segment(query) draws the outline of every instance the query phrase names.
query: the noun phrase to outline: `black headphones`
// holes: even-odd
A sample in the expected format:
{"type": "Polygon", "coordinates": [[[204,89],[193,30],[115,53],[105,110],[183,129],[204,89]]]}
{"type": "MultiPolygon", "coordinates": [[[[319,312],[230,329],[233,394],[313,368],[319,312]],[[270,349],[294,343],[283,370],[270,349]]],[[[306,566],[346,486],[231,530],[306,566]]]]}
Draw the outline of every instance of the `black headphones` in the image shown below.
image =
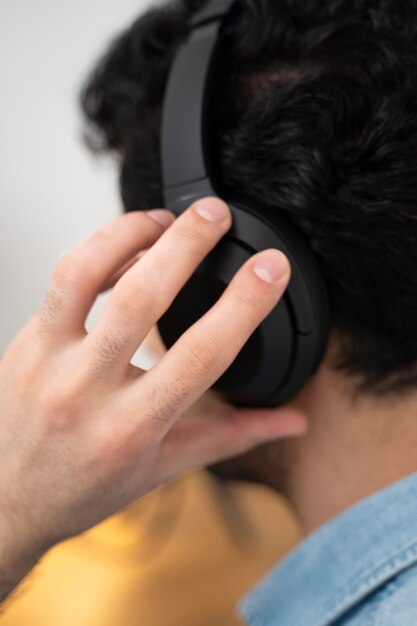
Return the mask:
{"type": "MultiPolygon", "coordinates": [[[[224,198],[233,213],[233,228],[206,258],[180,293],[158,324],[161,337],[168,348],[215,303],[242,264],[254,254],[268,248],[278,248],[288,256],[292,267],[292,278],[283,299],[254,333],[231,366],[213,387],[234,405],[275,407],[291,399],[315,371],[323,355],[330,327],[329,300],[324,280],[312,252],[303,238],[278,212],[261,206],[241,206],[224,198]]],[[[179,216],[193,201],[206,196],[217,196],[215,181],[210,177],[208,113],[211,89],[221,54],[221,25],[237,0],[212,0],[190,20],[190,33],[176,54],[167,85],[163,110],[161,137],[162,174],[165,206],[179,216]]]]}

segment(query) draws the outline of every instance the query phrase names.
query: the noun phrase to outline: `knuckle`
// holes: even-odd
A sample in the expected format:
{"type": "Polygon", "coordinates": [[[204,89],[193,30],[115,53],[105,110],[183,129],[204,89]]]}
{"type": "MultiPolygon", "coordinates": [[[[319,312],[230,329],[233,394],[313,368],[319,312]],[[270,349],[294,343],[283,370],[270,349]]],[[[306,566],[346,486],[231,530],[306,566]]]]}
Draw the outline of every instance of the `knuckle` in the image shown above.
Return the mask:
{"type": "Polygon", "coordinates": [[[100,425],[96,424],[92,438],[91,446],[95,453],[93,460],[100,463],[105,457],[106,463],[119,458],[121,454],[122,444],[119,430],[107,422],[101,422],[100,425]]]}
{"type": "Polygon", "coordinates": [[[248,313],[254,316],[259,313],[260,309],[261,301],[259,292],[255,289],[247,288],[249,287],[243,288],[241,287],[236,289],[232,292],[235,299],[240,307],[244,307],[248,313]]]}
{"type": "Polygon", "coordinates": [[[194,342],[189,346],[185,363],[186,370],[195,378],[200,379],[217,370],[221,364],[220,351],[212,340],[206,339],[202,342],[194,342]]]}
{"type": "Polygon", "coordinates": [[[105,419],[96,425],[89,438],[91,452],[90,461],[92,466],[97,468],[97,465],[102,464],[104,458],[107,471],[114,475],[124,470],[128,467],[132,467],[132,463],[137,466],[138,462],[146,464],[156,451],[157,447],[157,439],[152,437],[149,433],[140,428],[120,428],[120,424],[112,420],[105,419]]]}
{"type": "Polygon", "coordinates": [[[82,404],[79,398],[80,394],[69,388],[60,388],[59,390],[53,389],[49,389],[43,392],[40,399],[41,412],[43,424],[47,431],[52,430],[60,430],[79,421],[82,411],[82,404]]]}
{"type": "Polygon", "coordinates": [[[69,252],[64,256],[54,268],[51,281],[51,286],[56,290],[63,290],[76,284],[78,288],[88,287],[95,283],[96,279],[96,274],[93,263],[89,264],[82,261],[80,253],[73,253],[69,252]]]}
{"type": "Polygon", "coordinates": [[[58,262],[53,271],[51,282],[53,287],[61,288],[65,288],[68,284],[68,283],[72,283],[79,273],[78,270],[76,261],[72,252],[69,252],[58,262]]]}
{"type": "Polygon", "coordinates": [[[103,226],[90,235],[87,240],[86,244],[96,244],[109,243],[111,239],[111,233],[108,226],[103,226]]]}
{"type": "Polygon", "coordinates": [[[175,231],[177,235],[182,239],[196,248],[199,248],[204,240],[204,236],[203,229],[197,224],[195,220],[190,220],[188,214],[186,219],[179,221],[175,225],[175,231]]]}
{"type": "Polygon", "coordinates": [[[129,283],[124,279],[116,285],[111,298],[112,305],[118,314],[123,318],[130,323],[134,323],[143,317],[147,318],[156,309],[156,289],[146,282],[141,283],[137,281],[133,284],[129,283]]]}
{"type": "Polygon", "coordinates": [[[77,423],[91,414],[92,401],[95,400],[95,408],[99,410],[99,400],[90,393],[91,385],[91,377],[87,366],[76,359],[70,370],[60,368],[62,375],[54,377],[49,365],[49,373],[44,370],[37,392],[37,403],[41,411],[42,418],[47,428],[63,428],[77,423]]]}

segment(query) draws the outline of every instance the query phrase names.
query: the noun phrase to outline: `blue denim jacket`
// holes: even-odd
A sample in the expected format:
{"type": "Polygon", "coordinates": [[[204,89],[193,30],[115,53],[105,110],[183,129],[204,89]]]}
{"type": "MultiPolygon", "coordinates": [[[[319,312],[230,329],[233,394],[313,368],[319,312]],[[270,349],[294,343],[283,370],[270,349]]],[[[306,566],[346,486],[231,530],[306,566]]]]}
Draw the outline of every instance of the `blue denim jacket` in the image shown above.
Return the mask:
{"type": "Polygon", "coordinates": [[[329,522],[307,538],[274,569],[270,575],[245,597],[239,608],[243,621],[252,626],[417,626],[417,474],[414,474],[361,501],[329,522]]]}

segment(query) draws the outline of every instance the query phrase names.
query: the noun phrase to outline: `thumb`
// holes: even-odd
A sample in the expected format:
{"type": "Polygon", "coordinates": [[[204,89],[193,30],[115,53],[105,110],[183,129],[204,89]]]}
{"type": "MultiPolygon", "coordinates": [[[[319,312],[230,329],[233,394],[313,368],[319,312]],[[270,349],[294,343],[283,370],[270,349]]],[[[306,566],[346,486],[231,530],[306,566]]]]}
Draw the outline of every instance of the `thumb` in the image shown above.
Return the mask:
{"type": "Polygon", "coordinates": [[[158,463],[165,480],[181,474],[185,472],[218,462],[242,454],[257,446],[272,440],[305,434],[308,427],[306,415],[299,410],[291,408],[279,409],[255,409],[249,408],[208,415],[201,415],[177,422],[160,444],[160,455],[158,463]]]}

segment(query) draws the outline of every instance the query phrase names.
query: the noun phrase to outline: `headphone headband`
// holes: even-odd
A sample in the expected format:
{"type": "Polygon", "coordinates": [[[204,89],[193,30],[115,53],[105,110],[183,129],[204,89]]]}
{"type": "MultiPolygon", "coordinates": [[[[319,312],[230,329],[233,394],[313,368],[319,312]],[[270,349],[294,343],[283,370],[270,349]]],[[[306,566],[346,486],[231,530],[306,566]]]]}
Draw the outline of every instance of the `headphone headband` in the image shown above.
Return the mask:
{"type": "Polygon", "coordinates": [[[208,148],[208,122],[207,118],[212,81],[214,77],[219,48],[218,35],[224,18],[230,11],[236,0],[211,0],[206,7],[193,16],[189,23],[192,31],[180,48],[176,56],[166,89],[162,121],[161,152],[165,207],[178,213],[186,209],[188,205],[199,197],[216,195],[212,184],[208,148]]]}
{"type": "Polygon", "coordinates": [[[196,13],[190,20],[189,25],[193,28],[214,20],[223,20],[234,5],[238,4],[238,0],[211,0],[206,5],[206,6],[196,13]]]}

